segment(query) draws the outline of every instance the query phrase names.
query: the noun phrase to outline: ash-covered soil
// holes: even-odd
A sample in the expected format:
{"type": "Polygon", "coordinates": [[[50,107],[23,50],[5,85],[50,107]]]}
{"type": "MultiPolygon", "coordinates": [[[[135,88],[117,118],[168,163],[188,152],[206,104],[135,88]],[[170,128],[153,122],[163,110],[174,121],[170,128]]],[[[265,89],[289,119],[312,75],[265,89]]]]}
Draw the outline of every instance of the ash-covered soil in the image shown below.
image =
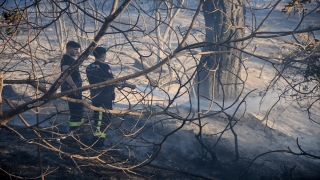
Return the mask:
{"type": "MultiPolygon", "coordinates": [[[[75,161],[68,157],[44,148],[40,146],[41,156],[42,170],[45,175],[45,179],[75,179],[79,180],[84,179],[173,179],[239,179],[239,175],[244,172],[244,168],[248,166],[251,159],[242,158],[237,162],[232,159],[232,149],[224,149],[222,146],[216,153],[218,157],[218,162],[214,163],[210,158],[202,159],[196,159],[189,164],[187,169],[183,163],[180,167],[170,165],[170,161],[165,162],[166,158],[162,157],[162,164],[154,165],[148,165],[136,168],[130,171],[116,170],[96,162],[88,161],[75,161]]],[[[0,174],[0,179],[4,180],[15,179],[41,179],[40,174],[38,151],[38,145],[30,144],[22,140],[16,135],[8,130],[2,128],[0,131],[1,136],[0,141],[0,165],[1,169],[0,174]]],[[[268,155],[263,157],[253,164],[247,173],[247,176],[243,179],[255,179],[286,180],[290,179],[295,180],[315,180],[320,179],[319,168],[313,163],[310,164],[301,157],[296,158],[297,161],[287,161],[289,162],[278,161],[273,155],[268,155]]],[[[26,137],[33,137],[33,132],[25,129],[17,130],[26,137]]],[[[69,150],[82,152],[78,149],[74,148],[70,149],[63,149],[61,149],[67,151],[69,150]]],[[[176,161],[184,162],[182,158],[176,161]]],[[[113,156],[120,156],[115,154],[113,156]]]]}
{"type": "MultiPolygon", "coordinates": [[[[148,165],[136,168],[130,171],[125,171],[109,168],[99,163],[88,161],[77,162],[77,164],[69,157],[61,155],[59,153],[40,147],[42,167],[46,180],[67,179],[85,180],[90,179],[138,179],[136,180],[145,179],[208,179],[211,177],[201,177],[201,175],[193,174],[184,170],[179,171],[177,168],[164,167],[148,165]]],[[[0,131],[1,136],[0,141],[0,180],[23,179],[41,179],[40,173],[38,151],[38,146],[33,144],[29,144],[8,130],[2,129],[0,131]]],[[[26,137],[32,136],[32,131],[23,129],[18,132],[22,134],[26,137]]],[[[66,151],[71,150],[82,152],[78,149],[71,148],[69,149],[62,149],[66,151]]]]}

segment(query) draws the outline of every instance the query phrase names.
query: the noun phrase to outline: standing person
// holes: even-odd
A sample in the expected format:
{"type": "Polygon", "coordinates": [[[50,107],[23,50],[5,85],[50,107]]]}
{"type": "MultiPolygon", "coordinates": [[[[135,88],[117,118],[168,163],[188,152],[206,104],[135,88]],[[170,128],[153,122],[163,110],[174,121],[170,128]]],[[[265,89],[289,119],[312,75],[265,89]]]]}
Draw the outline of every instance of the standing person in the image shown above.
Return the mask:
{"type": "MultiPolygon", "coordinates": [[[[90,84],[94,84],[102,82],[108,79],[113,79],[114,77],[111,69],[109,65],[103,62],[106,60],[106,49],[102,47],[97,47],[93,52],[94,58],[95,56],[95,61],[86,67],[86,73],[90,84]]],[[[106,109],[112,110],[112,102],[115,98],[114,85],[106,86],[101,88],[91,89],[90,92],[92,100],[92,105],[98,107],[106,109]]],[[[102,145],[105,138],[106,134],[103,129],[110,120],[110,113],[103,113],[98,111],[94,111],[94,118],[96,126],[96,131],[94,132],[94,136],[101,139],[99,143],[102,145]]]]}
{"type": "MultiPolygon", "coordinates": [[[[75,62],[76,61],[75,59],[79,54],[80,45],[76,42],[72,41],[69,41],[66,46],[66,52],[61,60],[61,72],[63,72],[67,70],[69,66],[75,62]]],[[[70,102],[66,101],[70,112],[69,119],[69,127],[70,131],[77,129],[83,122],[82,114],[83,112],[83,108],[82,104],[78,103],[70,102]]],[[[79,88],[80,87],[82,87],[82,80],[80,75],[79,68],[77,68],[74,72],[70,74],[62,84],[61,87],[61,92],[79,88]]],[[[82,96],[81,92],[76,92],[66,95],[70,98],[82,100],[82,96]]]]}
{"type": "MultiPolygon", "coordinates": [[[[86,67],[86,72],[90,85],[94,84],[106,81],[106,80],[114,78],[112,71],[109,65],[105,63],[107,50],[102,47],[97,47],[93,52],[94,58],[95,56],[95,61],[86,67]]],[[[105,108],[103,109],[113,110],[112,105],[115,98],[115,94],[114,90],[116,86],[120,89],[126,86],[132,88],[130,89],[135,89],[136,86],[123,82],[116,85],[112,85],[101,87],[103,88],[90,89],[90,92],[92,100],[92,105],[98,107],[105,108]]],[[[110,123],[111,115],[110,113],[103,113],[98,111],[94,111],[94,118],[96,126],[96,129],[93,135],[99,140],[97,145],[103,145],[103,142],[106,137],[105,129],[108,123],[110,123]]]]}

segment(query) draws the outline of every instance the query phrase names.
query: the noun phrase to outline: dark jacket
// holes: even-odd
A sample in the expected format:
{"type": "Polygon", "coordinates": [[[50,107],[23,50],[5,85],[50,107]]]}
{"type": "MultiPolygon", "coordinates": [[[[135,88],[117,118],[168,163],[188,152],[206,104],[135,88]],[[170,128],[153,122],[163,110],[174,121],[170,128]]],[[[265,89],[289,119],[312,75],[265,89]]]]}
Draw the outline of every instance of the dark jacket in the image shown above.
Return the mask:
{"type": "MultiPolygon", "coordinates": [[[[97,61],[95,61],[86,67],[86,72],[88,79],[88,80],[91,85],[94,84],[106,81],[108,79],[113,79],[114,77],[112,73],[112,71],[109,65],[105,63],[97,61]]],[[[109,85],[111,86],[105,86],[101,88],[93,89],[90,90],[92,98],[97,95],[101,93],[104,94],[106,94],[114,96],[114,85],[109,85]]]]}
{"type": "MultiPolygon", "coordinates": [[[[77,69],[70,75],[72,79],[73,80],[77,87],[81,87],[82,85],[82,80],[80,75],[79,68],[77,69]]],[[[75,62],[75,59],[68,55],[64,55],[62,59],[61,60],[61,71],[62,73],[62,68],[64,65],[68,65],[69,66],[75,62]]],[[[72,89],[66,81],[64,81],[61,86],[61,92],[65,91],[70,90],[72,89]]]]}

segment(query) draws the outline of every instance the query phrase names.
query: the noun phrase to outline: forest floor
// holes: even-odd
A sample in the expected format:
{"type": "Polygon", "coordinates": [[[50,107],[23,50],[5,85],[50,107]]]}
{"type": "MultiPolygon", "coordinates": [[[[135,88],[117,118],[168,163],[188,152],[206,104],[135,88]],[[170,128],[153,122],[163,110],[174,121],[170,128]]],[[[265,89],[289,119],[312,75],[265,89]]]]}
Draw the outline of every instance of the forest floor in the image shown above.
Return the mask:
{"type": "MultiPolygon", "coordinates": [[[[41,148],[41,161],[46,180],[67,179],[75,179],[79,180],[84,179],[209,179],[205,177],[185,171],[181,171],[164,167],[148,165],[137,168],[130,172],[118,170],[102,167],[92,162],[82,162],[83,166],[80,163],[81,169],[77,168],[74,162],[71,158],[60,156],[59,154],[43,148],[41,148]]],[[[0,143],[0,180],[25,179],[41,179],[40,174],[38,151],[37,145],[31,145],[23,141],[13,133],[7,130],[2,129],[0,132],[1,136],[0,143]]],[[[28,134],[32,134],[32,132],[28,130],[21,130],[20,133],[24,135],[28,134]]]]}
{"type": "MultiPolygon", "coordinates": [[[[221,148],[216,152],[218,156],[218,162],[214,163],[210,160],[195,160],[191,162],[193,168],[187,168],[171,166],[170,163],[159,165],[148,165],[136,168],[131,171],[123,171],[105,167],[90,161],[77,162],[78,168],[73,160],[69,157],[64,156],[50,150],[40,148],[41,152],[41,161],[46,180],[65,179],[75,179],[79,180],[90,179],[134,179],[138,180],[143,179],[227,179],[240,179],[240,174],[244,173],[245,168],[252,159],[248,159],[243,157],[238,162],[234,161],[230,155],[231,150],[221,148]]],[[[0,129],[1,136],[0,143],[0,179],[4,180],[19,179],[41,179],[40,174],[38,151],[37,145],[33,145],[25,142],[13,133],[5,129],[0,129]]],[[[320,179],[319,168],[312,163],[296,158],[295,164],[282,158],[276,161],[278,171],[272,167],[264,165],[266,161],[275,161],[274,157],[269,155],[267,159],[261,162],[253,164],[244,179],[277,180],[316,180],[320,179]]],[[[18,131],[26,137],[32,137],[33,133],[29,130],[22,130],[18,131]]]]}
{"type": "MultiPolygon", "coordinates": [[[[41,161],[46,180],[67,179],[81,180],[94,179],[198,179],[216,179],[229,180],[240,179],[240,174],[244,173],[252,160],[260,154],[274,150],[291,148],[298,153],[295,141],[297,137],[308,152],[318,155],[320,147],[320,134],[318,125],[309,121],[305,111],[288,103],[282,102],[270,112],[270,117],[266,119],[264,115],[279,97],[273,91],[262,101],[260,95],[269,84],[274,76],[271,65],[264,66],[264,61],[252,58],[245,62],[247,71],[242,71],[245,78],[248,72],[245,94],[252,90],[257,89],[247,100],[247,111],[253,114],[240,120],[235,128],[238,135],[240,158],[239,162],[234,160],[234,137],[230,131],[225,133],[220,142],[214,150],[219,162],[214,162],[207,158],[203,159],[191,156],[195,154],[194,147],[199,145],[194,137],[196,129],[188,125],[167,139],[166,146],[162,149],[164,152],[157,162],[127,171],[116,170],[91,161],[77,161],[78,165],[69,157],[63,156],[56,152],[41,147],[41,161]],[[190,150],[193,154],[184,154],[181,152],[190,150]]],[[[320,180],[320,160],[313,160],[302,156],[280,153],[273,153],[261,157],[254,162],[243,179],[252,180],[320,180]]],[[[24,141],[12,132],[1,128],[0,133],[0,180],[23,179],[41,179],[39,167],[38,146],[24,141]]],[[[251,50],[251,46],[259,45],[256,51],[256,55],[275,57],[283,54],[277,46],[284,40],[267,39],[254,39],[247,48],[251,50]]],[[[203,130],[203,134],[215,143],[217,136],[226,126],[226,122],[215,119],[203,119],[204,123],[208,123],[203,130]]],[[[266,23],[275,31],[290,30],[295,24],[287,20],[285,25],[281,24],[281,18],[288,18],[282,15],[279,9],[266,23]]],[[[27,93],[27,89],[16,87],[17,93],[16,98],[33,96],[27,93]]],[[[50,75],[58,60],[50,65],[43,66],[41,70],[50,75]]],[[[25,138],[32,137],[33,133],[29,130],[16,128],[25,138]]],[[[184,13],[183,18],[177,18],[177,24],[183,24],[186,28],[189,22],[184,13]]],[[[260,11],[253,17],[263,19],[269,11],[260,11]]],[[[135,80],[137,84],[144,85],[145,77],[135,80]]],[[[34,116],[25,113],[27,121],[34,121],[34,116]]],[[[126,73],[120,76],[134,74],[134,70],[126,69],[126,73]]],[[[22,63],[16,68],[24,70],[29,67],[22,63]]],[[[131,58],[122,58],[122,62],[131,63],[131,58]]],[[[23,74],[16,73],[14,78],[24,78],[23,74]]],[[[319,106],[315,106],[315,115],[319,114],[319,106]]],[[[187,69],[194,65],[190,63],[185,64],[187,69]]],[[[149,77],[157,78],[159,74],[155,74],[149,77]]],[[[12,67],[16,67],[16,62],[12,61],[12,67]]],[[[51,109],[43,109],[44,114],[51,109]]],[[[177,89],[173,88],[171,93],[175,93],[177,89]]],[[[12,119],[14,123],[20,119],[12,119]]],[[[3,61],[10,58],[2,57],[3,61]]],[[[89,62],[81,67],[83,69],[89,62]]],[[[113,66],[115,71],[117,75],[117,69],[113,66]]],[[[250,24],[250,18],[246,19],[250,24]]],[[[300,24],[299,19],[295,21],[300,24]]]]}

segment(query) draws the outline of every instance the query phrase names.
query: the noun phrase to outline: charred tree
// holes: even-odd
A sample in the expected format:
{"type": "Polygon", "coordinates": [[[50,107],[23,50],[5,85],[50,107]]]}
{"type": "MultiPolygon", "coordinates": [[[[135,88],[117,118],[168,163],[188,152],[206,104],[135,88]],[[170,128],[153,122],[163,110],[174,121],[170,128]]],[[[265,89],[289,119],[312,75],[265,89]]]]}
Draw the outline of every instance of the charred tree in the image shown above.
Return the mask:
{"type": "Polygon", "coordinates": [[[202,49],[203,52],[213,51],[208,55],[202,55],[200,62],[197,69],[197,74],[195,78],[196,85],[195,87],[195,91],[200,97],[204,97],[211,100],[215,99],[233,100],[239,95],[238,88],[240,80],[240,76],[242,53],[236,49],[241,49],[243,43],[234,41],[244,36],[244,30],[242,29],[244,26],[244,2],[240,0],[239,1],[233,0],[220,0],[216,1],[208,0],[203,7],[203,12],[205,21],[206,33],[205,41],[213,44],[211,46],[207,46],[202,49]]]}

